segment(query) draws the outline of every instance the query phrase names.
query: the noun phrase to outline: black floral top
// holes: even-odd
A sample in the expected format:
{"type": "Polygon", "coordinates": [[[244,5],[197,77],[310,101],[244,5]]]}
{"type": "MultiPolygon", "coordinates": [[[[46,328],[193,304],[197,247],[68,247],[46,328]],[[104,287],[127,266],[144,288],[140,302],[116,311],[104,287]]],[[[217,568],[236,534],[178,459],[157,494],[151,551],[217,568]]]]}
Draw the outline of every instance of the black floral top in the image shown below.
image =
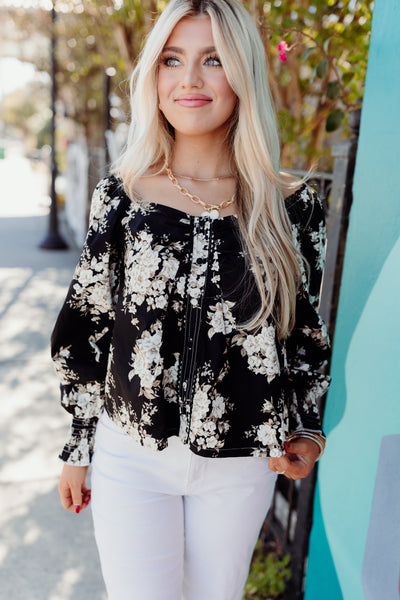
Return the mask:
{"type": "Polygon", "coordinates": [[[291,220],[295,242],[309,263],[310,276],[303,266],[303,281],[298,295],[295,329],[285,343],[279,343],[273,322],[268,322],[257,332],[244,332],[236,327],[254,313],[258,297],[251,274],[246,267],[235,216],[216,218],[191,216],[171,207],[154,203],[138,204],[131,201],[117,178],[111,176],[99,182],[93,197],[89,230],[83,251],[67,296],[52,334],[52,355],[61,380],[62,404],[73,417],[70,437],[60,456],[68,464],[87,465],[91,461],[96,424],[103,409],[133,440],[159,451],[167,446],[169,436],[176,435],[196,453],[207,457],[258,456],[281,456],[289,432],[304,428],[321,432],[317,401],[327,388],[329,378],[319,372],[328,359],[329,343],[325,326],[316,312],[324,260],[325,234],[324,213],[316,193],[305,185],[287,199],[287,209],[291,220]]]}

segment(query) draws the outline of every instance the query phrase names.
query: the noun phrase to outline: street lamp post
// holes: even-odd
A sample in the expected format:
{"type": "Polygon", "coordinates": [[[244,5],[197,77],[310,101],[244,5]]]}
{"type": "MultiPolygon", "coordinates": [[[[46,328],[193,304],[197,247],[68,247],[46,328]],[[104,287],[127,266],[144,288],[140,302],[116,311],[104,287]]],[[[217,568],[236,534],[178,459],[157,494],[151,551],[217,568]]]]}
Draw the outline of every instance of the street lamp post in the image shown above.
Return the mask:
{"type": "Polygon", "coordinates": [[[51,51],[50,55],[51,77],[51,109],[52,113],[51,122],[51,172],[50,195],[51,200],[48,227],[48,231],[39,248],[48,249],[60,250],[69,248],[67,244],[59,233],[58,220],[58,211],[56,193],[57,163],[56,158],[56,145],[55,132],[56,126],[55,122],[56,112],[56,97],[57,93],[56,82],[56,72],[57,68],[56,59],[56,36],[55,31],[56,13],[53,1],[51,12],[51,51]]]}
{"type": "Polygon", "coordinates": [[[111,77],[110,71],[106,70],[104,78],[104,131],[105,153],[105,162],[108,167],[110,160],[110,156],[108,148],[107,138],[107,134],[111,129],[110,103],[111,77]]]}
{"type": "Polygon", "coordinates": [[[115,161],[115,141],[113,144],[113,135],[111,129],[112,124],[111,113],[111,99],[110,101],[111,83],[112,78],[116,73],[115,67],[109,67],[105,70],[104,79],[104,134],[105,160],[106,169],[109,167],[109,163],[115,161]]]}

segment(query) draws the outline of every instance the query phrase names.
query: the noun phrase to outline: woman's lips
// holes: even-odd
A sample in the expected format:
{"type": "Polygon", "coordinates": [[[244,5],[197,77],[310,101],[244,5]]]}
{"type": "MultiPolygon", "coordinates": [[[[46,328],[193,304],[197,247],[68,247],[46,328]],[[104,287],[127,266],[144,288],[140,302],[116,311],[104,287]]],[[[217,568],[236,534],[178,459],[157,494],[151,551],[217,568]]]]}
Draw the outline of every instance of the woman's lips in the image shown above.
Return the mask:
{"type": "Polygon", "coordinates": [[[182,106],[189,107],[200,107],[210,103],[212,99],[206,96],[198,95],[186,95],[176,98],[175,102],[182,106]]]}

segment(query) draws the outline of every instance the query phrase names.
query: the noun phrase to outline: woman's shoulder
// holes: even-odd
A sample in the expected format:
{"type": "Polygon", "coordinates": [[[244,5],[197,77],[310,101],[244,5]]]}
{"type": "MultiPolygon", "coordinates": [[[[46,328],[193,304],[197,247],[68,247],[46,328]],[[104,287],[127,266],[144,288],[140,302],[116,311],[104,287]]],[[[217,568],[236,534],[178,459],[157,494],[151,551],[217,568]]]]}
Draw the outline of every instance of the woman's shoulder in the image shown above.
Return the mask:
{"type": "Polygon", "coordinates": [[[126,195],[121,180],[114,175],[108,175],[98,182],[93,192],[90,208],[90,222],[94,230],[104,231],[109,228],[121,213],[125,212],[126,207],[129,200],[126,195]]]}
{"type": "Polygon", "coordinates": [[[109,174],[98,182],[93,192],[91,206],[92,210],[97,208],[101,211],[106,207],[115,209],[119,207],[126,207],[130,205],[131,201],[125,190],[123,182],[121,178],[114,174],[109,174]]]}
{"type": "Polygon", "coordinates": [[[140,202],[145,203],[144,199],[151,198],[149,199],[157,198],[160,194],[160,181],[162,178],[155,168],[150,168],[141,176],[135,180],[134,188],[127,189],[122,178],[116,174],[111,174],[100,181],[98,185],[108,196],[124,198],[124,199],[134,203],[140,202]]]}
{"type": "Polygon", "coordinates": [[[285,201],[290,200],[291,197],[296,194],[297,191],[303,187],[303,182],[299,178],[292,174],[284,171],[280,171],[279,175],[282,182],[282,191],[285,201]]]}
{"type": "Polygon", "coordinates": [[[105,202],[114,199],[120,196],[126,196],[122,180],[118,176],[114,174],[109,174],[100,180],[97,184],[95,188],[94,193],[103,197],[105,202]]]}
{"type": "Polygon", "coordinates": [[[280,172],[282,180],[288,185],[283,191],[286,209],[292,223],[304,230],[309,226],[318,228],[320,223],[324,223],[325,219],[325,212],[317,191],[313,187],[289,173],[280,172]]]}

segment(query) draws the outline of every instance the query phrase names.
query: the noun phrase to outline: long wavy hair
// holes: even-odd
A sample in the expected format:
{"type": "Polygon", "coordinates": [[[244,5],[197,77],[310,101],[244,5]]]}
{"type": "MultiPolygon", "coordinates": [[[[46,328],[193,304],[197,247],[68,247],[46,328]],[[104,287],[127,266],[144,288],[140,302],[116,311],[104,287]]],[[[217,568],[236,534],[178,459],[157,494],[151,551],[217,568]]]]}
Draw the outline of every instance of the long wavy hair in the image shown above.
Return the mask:
{"type": "Polygon", "coordinates": [[[295,247],[282,191],[299,184],[286,184],[279,175],[280,161],[280,146],[275,114],[269,89],[265,51],[255,24],[239,0],[171,0],[156,22],[140,54],[130,82],[131,98],[131,119],[126,147],[114,166],[114,171],[122,180],[125,189],[132,199],[138,201],[134,182],[153,166],[170,163],[174,141],[173,130],[158,107],[157,80],[160,55],[175,25],[186,16],[209,16],[216,48],[229,83],[239,100],[230,120],[228,143],[232,153],[233,167],[237,176],[238,222],[248,267],[254,276],[260,298],[259,307],[249,320],[240,326],[248,330],[257,330],[270,319],[274,319],[280,339],[288,337],[294,325],[296,296],[301,276],[301,257],[295,247]]]}

